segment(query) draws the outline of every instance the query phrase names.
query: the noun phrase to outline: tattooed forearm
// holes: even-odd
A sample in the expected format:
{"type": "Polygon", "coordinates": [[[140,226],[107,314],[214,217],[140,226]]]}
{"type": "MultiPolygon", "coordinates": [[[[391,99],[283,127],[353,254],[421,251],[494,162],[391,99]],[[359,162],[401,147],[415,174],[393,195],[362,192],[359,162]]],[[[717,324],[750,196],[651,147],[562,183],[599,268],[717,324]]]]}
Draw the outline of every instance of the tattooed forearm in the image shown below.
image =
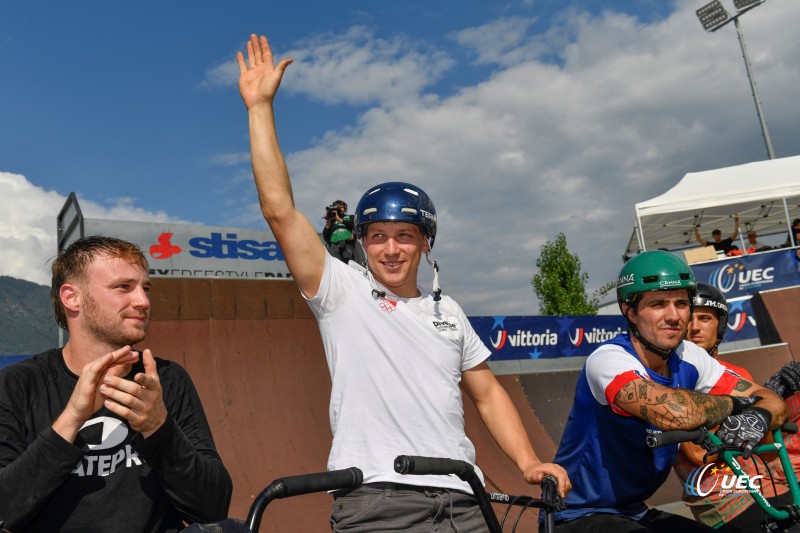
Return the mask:
{"type": "Polygon", "coordinates": [[[615,403],[620,408],[664,430],[683,429],[693,429],[702,425],[709,427],[716,426],[730,414],[732,403],[728,396],[716,396],[683,389],[669,389],[646,380],[637,380],[627,383],[617,394],[615,403]]]}
{"type": "Polygon", "coordinates": [[[744,392],[753,387],[753,383],[743,379],[740,379],[735,386],[734,389],[735,390],[739,392],[744,392]]]}

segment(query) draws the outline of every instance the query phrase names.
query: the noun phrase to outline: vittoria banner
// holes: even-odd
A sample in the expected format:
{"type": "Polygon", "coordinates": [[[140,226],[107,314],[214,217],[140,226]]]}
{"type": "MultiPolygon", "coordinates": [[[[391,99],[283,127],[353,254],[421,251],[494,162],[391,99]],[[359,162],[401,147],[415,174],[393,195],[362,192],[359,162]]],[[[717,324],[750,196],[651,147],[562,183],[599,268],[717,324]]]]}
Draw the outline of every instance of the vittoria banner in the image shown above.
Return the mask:
{"type": "MultiPolygon", "coordinates": [[[[621,333],[627,333],[627,321],[620,315],[603,315],[599,316],[521,316],[469,317],[470,323],[486,346],[493,352],[490,361],[529,359],[541,359],[590,355],[598,345],[621,333]]],[[[723,351],[725,343],[758,339],[758,332],[749,297],[729,300],[728,328],[722,343],[723,351]]]]}

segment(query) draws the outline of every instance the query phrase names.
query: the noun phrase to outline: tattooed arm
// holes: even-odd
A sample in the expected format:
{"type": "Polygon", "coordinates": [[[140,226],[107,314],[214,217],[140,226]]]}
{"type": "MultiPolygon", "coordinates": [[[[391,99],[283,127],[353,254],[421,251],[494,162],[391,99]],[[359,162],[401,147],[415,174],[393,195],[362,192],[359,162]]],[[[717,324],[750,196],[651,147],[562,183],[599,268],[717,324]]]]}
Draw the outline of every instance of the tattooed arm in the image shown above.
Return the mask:
{"type": "MultiPolygon", "coordinates": [[[[615,403],[617,407],[634,416],[646,421],[663,430],[690,430],[702,426],[711,427],[719,425],[732,412],[733,402],[728,395],[712,395],[684,389],[672,389],[645,379],[638,379],[627,382],[615,396],[615,403]]],[[[755,394],[764,398],[756,404],[772,413],[771,429],[781,426],[785,419],[785,404],[772,392],[741,378],[730,395],[750,397],[755,394]]]]}
{"type": "Polygon", "coordinates": [[[762,398],[755,406],[763,408],[771,413],[772,419],[769,428],[771,430],[781,427],[788,419],[787,407],[783,399],[769,389],[744,379],[740,379],[734,389],[730,394],[733,396],[743,396],[748,397],[756,395],[762,398]]]}

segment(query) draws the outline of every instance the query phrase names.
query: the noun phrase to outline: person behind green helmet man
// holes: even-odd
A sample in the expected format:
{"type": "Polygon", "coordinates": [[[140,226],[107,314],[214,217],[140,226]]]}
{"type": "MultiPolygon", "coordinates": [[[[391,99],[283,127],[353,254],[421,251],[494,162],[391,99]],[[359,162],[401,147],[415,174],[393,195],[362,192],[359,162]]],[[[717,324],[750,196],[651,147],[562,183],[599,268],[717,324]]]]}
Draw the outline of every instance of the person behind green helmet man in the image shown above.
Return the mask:
{"type": "Polygon", "coordinates": [[[722,425],[717,435],[732,446],[751,447],[761,440],[769,427],[778,427],[785,419],[785,405],[775,394],[725,369],[703,349],[685,340],[697,284],[691,269],[678,257],[662,250],[640,253],[623,266],[617,281],[617,297],[621,312],[627,319],[629,333],[623,333],[599,346],[588,358],[577,382],[574,404],[554,461],[566,468],[574,488],[566,499],[567,509],[557,514],[558,532],[605,531],[669,532],[678,530],[685,533],[712,530],[688,518],[646,507],[645,502],[668,477],[678,445],[649,450],[645,445],[646,435],[662,431],[722,425]]]}

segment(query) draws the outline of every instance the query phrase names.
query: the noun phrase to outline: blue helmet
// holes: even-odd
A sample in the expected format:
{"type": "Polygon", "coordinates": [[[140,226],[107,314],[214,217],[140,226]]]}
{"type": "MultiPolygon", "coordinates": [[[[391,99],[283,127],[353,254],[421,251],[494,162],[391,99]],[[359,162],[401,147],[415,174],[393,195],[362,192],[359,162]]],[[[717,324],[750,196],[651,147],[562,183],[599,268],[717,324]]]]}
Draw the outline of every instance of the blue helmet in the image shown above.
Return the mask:
{"type": "Polygon", "coordinates": [[[385,221],[407,222],[420,226],[429,241],[430,248],[432,249],[437,229],[437,220],[435,206],[427,194],[417,186],[402,182],[387,182],[373,187],[364,194],[358,203],[355,215],[355,225],[357,237],[361,239],[364,235],[364,228],[372,222],[385,221]]]}

